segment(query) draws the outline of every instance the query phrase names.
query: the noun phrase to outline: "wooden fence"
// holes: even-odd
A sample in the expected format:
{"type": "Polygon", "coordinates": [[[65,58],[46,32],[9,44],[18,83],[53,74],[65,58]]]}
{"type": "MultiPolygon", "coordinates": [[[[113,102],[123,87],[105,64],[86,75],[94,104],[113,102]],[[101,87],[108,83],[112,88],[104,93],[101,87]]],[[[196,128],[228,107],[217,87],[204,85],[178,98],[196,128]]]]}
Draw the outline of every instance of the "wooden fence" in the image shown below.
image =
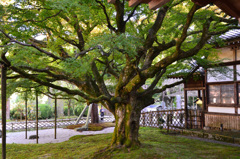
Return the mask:
{"type": "MultiPolygon", "coordinates": [[[[21,130],[26,129],[26,122],[24,121],[20,122],[7,122],[6,126],[6,130],[11,131],[21,130]]],[[[70,125],[74,125],[77,119],[76,118],[72,118],[70,119],[57,119],[57,127],[59,128],[64,127],[70,125]]],[[[38,123],[38,127],[41,128],[53,128],[55,125],[55,121],[51,119],[52,120],[39,120],[38,123]]],[[[30,129],[35,129],[36,127],[36,121],[28,121],[27,124],[27,128],[30,129]]],[[[114,119],[114,117],[110,116],[105,116],[103,122],[112,122],[114,119]]],[[[84,118],[79,121],[79,124],[83,124],[86,123],[86,118],[84,118]]],[[[91,123],[91,119],[90,117],[90,121],[91,123]]],[[[0,126],[1,128],[1,123],[0,126]]]]}
{"type": "MultiPolygon", "coordinates": [[[[145,126],[162,128],[167,129],[183,129],[186,127],[185,118],[185,110],[183,109],[180,109],[176,110],[168,110],[156,111],[141,113],[140,122],[140,126],[145,126]]],[[[202,117],[203,117],[202,113],[197,110],[188,110],[188,114],[187,125],[188,128],[202,128],[202,124],[203,122],[202,117]]],[[[23,122],[7,122],[6,128],[9,132],[10,131],[22,130],[26,128],[26,124],[24,120],[23,122]]],[[[74,125],[76,120],[77,119],[73,118],[71,119],[58,119],[57,122],[57,127],[59,128],[70,125],[74,125]]],[[[53,128],[55,123],[54,120],[39,120],[38,125],[39,128],[53,128]]],[[[28,121],[27,124],[27,128],[30,129],[35,129],[36,127],[36,121],[28,121]]],[[[104,120],[101,122],[112,122],[115,120],[113,116],[104,116],[104,120]]],[[[86,122],[86,118],[81,119],[78,124],[83,124],[86,122]]],[[[100,122],[101,121],[101,117],[99,117],[100,122]]],[[[91,123],[91,118],[90,121],[91,123]]],[[[1,123],[0,126],[1,128],[1,123]]]]}
{"type": "Polygon", "coordinates": [[[167,129],[182,129],[186,128],[195,129],[203,129],[204,117],[203,111],[195,109],[188,109],[187,112],[187,119],[186,117],[185,110],[183,109],[179,109],[177,110],[170,110],[154,111],[150,112],[142,113],[140,119],[140,126],[145,126],[162,128],[167,129]],[[187,120],[187,124],[186,122],[187,120]]]}
{"type": "Polygon", "coordinates": [[[162,128],[167,129],[185,128],[185,113],[184,109],[180,109],[176,110],[171,110],[155,111],[142,113],[140,119],[140,126],[145,126],[162,128]]]}

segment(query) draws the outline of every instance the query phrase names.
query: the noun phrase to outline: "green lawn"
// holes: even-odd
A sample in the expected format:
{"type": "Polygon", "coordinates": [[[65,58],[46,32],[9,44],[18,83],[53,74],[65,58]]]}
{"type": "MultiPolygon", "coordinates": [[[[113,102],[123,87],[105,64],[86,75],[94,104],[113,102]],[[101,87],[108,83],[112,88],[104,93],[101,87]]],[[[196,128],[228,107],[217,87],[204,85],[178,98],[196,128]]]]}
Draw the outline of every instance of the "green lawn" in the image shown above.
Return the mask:
{"type": "Polygon", "coordinates": [[[212,158],[216,159],[227,158],[240,158],[240,147],[233,147],[210,143],[198,141],[176,136],[165,135],[161,133],[159,129],[155,128],[140,128],[140,140],[142,144],[141,149],[127,150],[127,149],[101,153],[96,153],[108,146],[108,143],[110,143],[112,134],[106,134],[91,136],[74,136],[68,141],[62,143],[52,144],[38,144],[40,145],[32,144],[25,145],[15,144],[7,144],[7,158],[16,159],[21,159],[54,158],[58,159],[63,158],[69,159],[90,158],[101,158],[132,159],[147,158],[151,159],[158,158],[193,158],[191,159],[200,158],[212,158]]]}

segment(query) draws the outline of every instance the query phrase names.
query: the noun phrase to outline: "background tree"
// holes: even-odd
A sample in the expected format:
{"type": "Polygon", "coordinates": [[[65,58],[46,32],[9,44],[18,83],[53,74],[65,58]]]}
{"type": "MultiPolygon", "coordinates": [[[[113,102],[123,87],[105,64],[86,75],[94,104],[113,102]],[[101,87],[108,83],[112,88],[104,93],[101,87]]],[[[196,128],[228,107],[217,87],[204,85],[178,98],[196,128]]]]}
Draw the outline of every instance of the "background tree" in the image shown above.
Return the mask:
{"type": "Polygon", "coordinates": [[[60,0],[56,1],[38,0],[15,0],[12,4],[0,6],[1,58],[1,63],[7,65],[11,71],[13,76],[18,76],[29,79],[39,84],[56,89],[71,95],[79,95],[89,103],[100,103],[115,115],[116,125],[112,141],[112,145],[131,147],[139,145],[138,134],[140,113],[143,108],[153,103],[153,95],[160,93],[165,89],[184,82],[200,66],[206,66],[206,58],[212,50],[211,44],[206,44],[211,37],[215,40],[217,36],[235,28],[239,28],[235,19],[227,16],[214,6],[200,7],[188,0],[173,0],[155,11],[150,11],[146,5],[139,5],[133,8],[129,8],[126,0],[116,0],[114,4],[108,4],[106,0],[60,0]],[[188,73],[183,80],[172,84],[161,86],[161,81],[165,80],[167,74],[183,69],[189,69],[188,73]],[[65,81],[77,86],[72,89],[59,85],[57,81],[65,81]],[[148,83],[147,90],[141,87],[148,83]],[[191,62],[195,61],[196,65],[191,62]]]}

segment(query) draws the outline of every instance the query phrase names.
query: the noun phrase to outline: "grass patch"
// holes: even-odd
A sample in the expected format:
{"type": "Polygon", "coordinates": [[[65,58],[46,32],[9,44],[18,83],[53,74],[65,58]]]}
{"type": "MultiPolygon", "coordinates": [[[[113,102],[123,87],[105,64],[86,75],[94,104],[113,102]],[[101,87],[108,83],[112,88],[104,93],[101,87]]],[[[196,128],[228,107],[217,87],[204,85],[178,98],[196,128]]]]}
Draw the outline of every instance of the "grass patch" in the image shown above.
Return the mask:
{"type": "Polygon", "coordinates": [[[100,151],[107,147],[110,142],[111,142],[112,134],[106,134],[87,136],[75,136],[71,138],[66,142],[51,144],[7,144],[7,159],[26,159],[24,158],[32,159],[37,159],[44,158],[54,159],[65,158],[69,159],[90,158],[101,158],[108,159],[106,158],[125,159],[137,159],[142,158],[146,159],[161,158],[168,158],[172,159],[179,158],[183,159],[196,158],[208,158],[212,159],[221,158],[221,159],[228,158],[239,158],[240,151],[239,147],[234,147],[195,140],[185,138],[177,136],[167,135],[162,134],[159,129],[155,128],[148,128],[144,128],[140,128],[140,136],[139,138],[142,144],[140,149],[119,149],[104,151],[100,151]]]}
{"type": "MultiPolygon", "coordinates": [[[[110,127],[114,127],[115,125],[115,123],[93,123],[95,124],[90,123],[88,126],[88,130],[91,131],[99,131],[104,129],[105,128],[110,127]]],[[[73,129],[82,127],[84,124],[78,124],[76,125],[71,125],[64,127],[67,129],[73,129]]]]}

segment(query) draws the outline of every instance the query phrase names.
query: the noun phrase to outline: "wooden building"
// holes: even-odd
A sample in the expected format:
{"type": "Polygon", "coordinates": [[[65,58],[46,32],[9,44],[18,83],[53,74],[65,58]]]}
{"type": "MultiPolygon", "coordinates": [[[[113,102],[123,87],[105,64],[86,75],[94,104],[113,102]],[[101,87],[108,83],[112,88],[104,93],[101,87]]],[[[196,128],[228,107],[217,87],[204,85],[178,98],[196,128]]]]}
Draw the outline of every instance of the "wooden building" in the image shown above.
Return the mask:
{"type": "Polygon", "coordinates": [[[240,31],[230,31],[227,35],[221,36],[226,42],[224,46],[217,48],[217,55],[221,62],[215,67],[209,68],[204,71],[205,73],[196,72],[193,76],[199,76],[195,81],[192,77],[185,83],[184,88],[185,109],[186,115],[186,128],[203,128],[204,126],[214,128],[218,128],[222,125],[224,129],[229,129],[240,130],[240,31]],[[202,107],[194,112],[192,110],[188,110],[188,105],[187,107],[188,100],[187,95],[189,91],[198,91],[198,95],[202,100],[202,107]],[[195,125],[192,123],[197,123],[195,125]],[[195,116],[191,115],[195,114],[195,116]]]}
{"type": "Polygon", "coordinates": [[[222,37],[227,41],[225,46],[219,49],[218,56],[223,60],[219,67],[215,68],[210,68],[206,71],[205,78],[206,99],[205,114],[205,126],[212,127],[218,127],[222,124],[224,128],[229,129],[233,129],[240,130],[240,70],[240,32],[232,31],[232,33],[222,37]],[[219,73],[223,67],[224,67],[225,72],[219,73]]]}

